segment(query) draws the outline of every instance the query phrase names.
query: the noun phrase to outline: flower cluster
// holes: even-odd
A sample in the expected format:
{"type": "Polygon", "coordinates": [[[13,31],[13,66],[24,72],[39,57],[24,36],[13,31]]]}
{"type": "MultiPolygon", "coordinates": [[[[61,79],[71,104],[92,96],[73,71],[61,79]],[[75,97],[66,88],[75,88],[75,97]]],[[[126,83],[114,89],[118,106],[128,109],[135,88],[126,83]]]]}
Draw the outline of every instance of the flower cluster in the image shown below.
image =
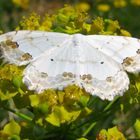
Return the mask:
{"type": "MultiPolygon", "coordinates": [[[[78,6],[78,10],[77,7],[74,8],[71,6],[66,5],[65,7],[59,10],[57,14],[50,15],[48,14],[43,18],[35,13],[30,14],[29,17],[23,17],[23,18],[17,28],[17,30],[21,29],[22,30],[40,30],[47,31],[62,32],[70,34],[78,33],[89,34],[105,34],[116,35],[131,36],[129,32],[121,28],[118,22],[119,21],[108,19],[103,19],[102,17],[98,17],[94,19],[88,16],[85,10],[84,11],[80,11],[78,6]]],[[[86,9],[87,11],[87,6],[86,9]]]]}

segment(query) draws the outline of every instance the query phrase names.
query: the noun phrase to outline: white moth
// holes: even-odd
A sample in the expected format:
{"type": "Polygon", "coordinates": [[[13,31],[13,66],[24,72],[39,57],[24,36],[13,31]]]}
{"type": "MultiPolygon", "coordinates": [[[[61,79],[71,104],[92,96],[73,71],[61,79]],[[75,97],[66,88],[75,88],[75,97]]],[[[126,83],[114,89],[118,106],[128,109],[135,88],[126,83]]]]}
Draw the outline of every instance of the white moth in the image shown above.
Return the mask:
{"type": "Polygon", "coordinates": [[[114,96],[121,95],[128,89],[129,85],[129,80],[128,76],[126,72],[136,73],[140,72],[140,40],[135,38],[119,36],[95,35],[88,35],[76,34],[70,35],[62,33],[47,32],[35,31],[19,31],[17,32],[11,32],[4,34],[0,36],[0,48],[2,56],[1,57],[7,62],[15,64],[19,66],[28,64],[24,71],[23,82],[28,86],[29,90],[34,90],[39,93],[40,93],[46,89],[52,88],[57,89],[62,89],[66,86],[71,84],[75,84],[82,88],[84,88],[86,91],[103,99],[113,100],[114,96]]]}

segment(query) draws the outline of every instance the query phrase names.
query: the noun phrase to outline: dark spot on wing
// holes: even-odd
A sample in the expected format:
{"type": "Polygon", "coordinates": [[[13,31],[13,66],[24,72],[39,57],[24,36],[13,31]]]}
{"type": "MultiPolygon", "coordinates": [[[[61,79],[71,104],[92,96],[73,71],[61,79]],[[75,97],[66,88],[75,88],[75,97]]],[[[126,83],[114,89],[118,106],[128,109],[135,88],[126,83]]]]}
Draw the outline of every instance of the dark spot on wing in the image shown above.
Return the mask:
{"type": "Polygon", "coordinates": [[[138,49],[137,52],[137,54],[140,54],[140,49],[138,49]]]}
{"type": "Polygon", "coordinates": [[[51,61],[54,61],[54,59],[51,59],[51,61]]]}
{"type": "Polygon", "coordinates": [[[102,62],[99,63],[104,64],[103,60],[102,62]]]}
{"type": "Polygon", "coordinates": [[[15,43],[18,49],[19,45],[16,41],[15,43]]]}

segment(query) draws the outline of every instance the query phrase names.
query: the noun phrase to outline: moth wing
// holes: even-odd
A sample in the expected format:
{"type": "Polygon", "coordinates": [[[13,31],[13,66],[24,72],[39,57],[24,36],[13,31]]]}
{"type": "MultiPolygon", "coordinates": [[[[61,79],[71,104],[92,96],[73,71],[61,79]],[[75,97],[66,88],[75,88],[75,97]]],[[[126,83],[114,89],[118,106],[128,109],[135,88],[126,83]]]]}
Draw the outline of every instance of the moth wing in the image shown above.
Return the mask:
{"type": "MultiPolygon", "coordinates": [[[[123,69],[121,65],[112,58],[106,54],[91,46],[91,44],[87,43],[87,38],[83,35],[78,34],[76,35],[71,35],[67,41],[58,48],[51,49],[47,51],[35,60],[25,68],[23,80],[30,90],[35,90],[40,93],[44,90],[49,88],[62,89],[68,85],[75,84],[83,88],[88,92],[101,98],[101,99],[105,99],[112,100],[115,96],[119,95],[123,95],[124,92],[128,89],[129,81],[128,77],[126,73],[123,69]]],[[[94,44],[96,47],[96,42],[94,44]]]]}
{"type": "Polygon", "coordinates": [[[0,56],[6,60],[4,61],[10,62],[8,63],[13,63],[17,65],[23,65],[27,64],[35,58],[37,57],[45,51],[53,47],[59,47],[60,44],[64,42],[68,39],[69,35],[68,35],[61,33],[48,32],[36,31],[13,31],[15,32],[11,32],[1,35],[0,38],[1,45],[0,48],[2,53],[0,54],[3,56],[0,56]]]}
{"type": "Polygon", "coordinates": [[[103,53],[109,56],[116,61],[121,64],[122,64],[124,69],[129,72],[135,73],[140,72],[140,40],[136,38],[120,36],[116,36],[98,35],[88,35],[90,36],[86,36],[86,39],[89,44],[103,53]]]}

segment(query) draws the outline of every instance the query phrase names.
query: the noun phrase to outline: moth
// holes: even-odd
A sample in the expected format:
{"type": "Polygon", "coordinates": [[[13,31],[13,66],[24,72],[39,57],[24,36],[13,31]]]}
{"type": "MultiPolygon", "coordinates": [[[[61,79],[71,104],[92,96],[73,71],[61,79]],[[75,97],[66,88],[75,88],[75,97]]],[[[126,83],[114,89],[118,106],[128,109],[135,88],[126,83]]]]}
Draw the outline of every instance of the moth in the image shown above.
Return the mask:
{"type": "Polygon", "coordinates": [[[87,92],[91,94],[99,97],[102,99],[113,100],[115,96],[122,96],[125,91],[128,90],[130,81],[128,77],[127,72],[134,73],[140,73],[140,40],[135,38],[129,37],[120,36],[100,35],[88,35],[76,34],[70,35],[62,33],[51,32],[35,31],[15,31],[4,34],[0,36],[0,42],[1,58],[3,58],[3,61],[20,66],[22,65],[26,65],[23,74],[23,81],[27,86],[29,90],[34,90],[38,93],[40,93],[47,89],[53,88],[61,90],[68,85],[74,84],[79,86],[80,88],[84,88],[87,92]]]}

